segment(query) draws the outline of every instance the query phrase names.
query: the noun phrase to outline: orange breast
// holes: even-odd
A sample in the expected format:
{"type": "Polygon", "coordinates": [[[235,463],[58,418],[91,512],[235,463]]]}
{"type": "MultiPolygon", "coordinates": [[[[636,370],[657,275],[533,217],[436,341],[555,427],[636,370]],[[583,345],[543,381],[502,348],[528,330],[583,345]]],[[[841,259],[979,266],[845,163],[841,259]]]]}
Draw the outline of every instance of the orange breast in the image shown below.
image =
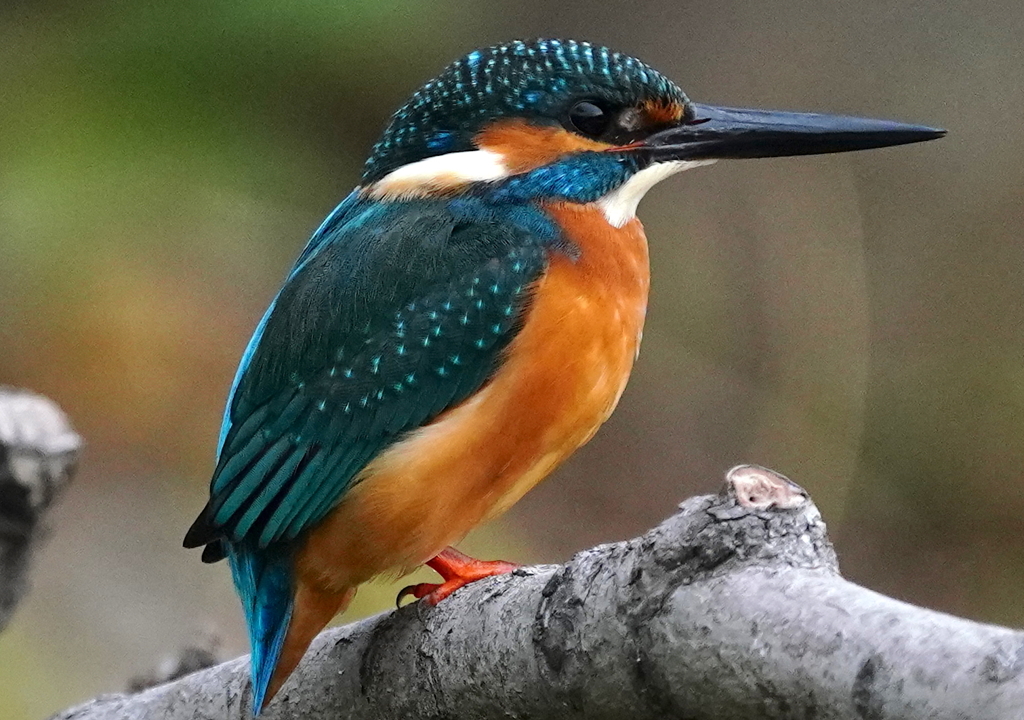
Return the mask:
{"type": "Polygon", "coordinates": [[[475,525],[504,511],[591,437],[612,412],[624,388],[639,348],[649,289],[648,250],[641,224],[634,219],[619,229],[609,225],[598,208],[564,203],[548,208],[581,252],[576,260],[556,253],[538,284],[524,327],[509,347],[507,358],[491,382],[468,400],[386,450],[365,468],[358,484],[351,489],[336,510],[311,532],[299,557],[299,572],[305,581],[338,588],[352,586],[382,572],[411,570],[463,536],[475,525]]]}

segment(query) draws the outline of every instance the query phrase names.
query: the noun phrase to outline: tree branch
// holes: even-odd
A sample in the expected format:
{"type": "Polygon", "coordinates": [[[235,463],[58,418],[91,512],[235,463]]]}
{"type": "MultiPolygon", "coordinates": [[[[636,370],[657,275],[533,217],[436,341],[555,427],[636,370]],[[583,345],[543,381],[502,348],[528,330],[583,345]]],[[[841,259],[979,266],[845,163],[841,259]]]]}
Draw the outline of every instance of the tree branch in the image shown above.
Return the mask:
{"type": "MultiPolygon", "coordinates": [[[[901,603],[842,580],[818,510],[800,488],[763,467],[744,466],[731,470],[721,494],[691,498],[671,518],[639,538],[584,551],[563,566],[533,567],[464,588],[435,608],[416,604],[321,634],[297,672],[264,713],[267,720],[286,718],[623,718],[883,720],[1020,718],[1024,707],[1024,632],[975,623],[901,603]]],[[[67,720],[248,717],[250,702],[247,659],[240,658],[135,695],[105,696],[56,716],[67,720]]]]}
{"type": "Polygon", "coordinates": [[[71,428],[64,413],[50,399],[21,390],[0,386],[0,631],[4,628],[27,589],[27,573],[33,548],[45,533],[44,514],[72,474],[82,440],[71,428]]]}

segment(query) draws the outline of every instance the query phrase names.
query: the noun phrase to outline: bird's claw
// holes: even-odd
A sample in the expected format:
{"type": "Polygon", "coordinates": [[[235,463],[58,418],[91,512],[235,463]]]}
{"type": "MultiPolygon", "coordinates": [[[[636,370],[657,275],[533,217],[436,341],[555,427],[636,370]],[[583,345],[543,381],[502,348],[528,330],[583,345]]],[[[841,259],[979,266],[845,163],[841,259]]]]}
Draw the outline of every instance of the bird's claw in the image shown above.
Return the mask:
{"type": "MultiPolygon", "coordinates": [[[[400,590],[396,598],[396,607],[401,607],[402,600],[411,595],[415,600],[419,600],[429,596],[442,586],[437,584],[425,583],[421,583],[407,586],[400,590]]],[[[436,605],[439,599],[431,602],[428,598],[428,602],[432,605],[436,605]]]]}
{"type": "Polygon", "coordinates": [[[401,602],[405,597],[412,596],[418,600],[423,600],[429,605],[434,606],[465,585],[487,577],[511,572],[521,566],[503,561],[479,561],[449,547],[430,560],[426,564],[443,576],[444,582],[439,584],[429,583],[421,583],[404,587],[396,596],[396,605],[401,608],[401,602]]]}

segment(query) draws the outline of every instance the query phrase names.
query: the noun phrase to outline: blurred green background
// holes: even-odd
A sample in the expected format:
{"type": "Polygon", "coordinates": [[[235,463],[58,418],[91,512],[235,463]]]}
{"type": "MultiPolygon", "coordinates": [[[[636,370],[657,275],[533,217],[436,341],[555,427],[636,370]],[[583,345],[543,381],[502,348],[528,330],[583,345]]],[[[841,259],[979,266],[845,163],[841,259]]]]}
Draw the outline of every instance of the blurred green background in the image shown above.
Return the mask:
{"type": "MultiPolygon", "coordinates": [[[[338,0],[6,0],[0,7],[0,381],[48,394],[64,406],[89,444],[77,479],[53,517],[53,535],[38,557],[32,593],[0,640],[0,719],[38,717],[104,691],[114,691],[185,643],[216,633],[227,656],[245,652],[242,620],[224,566],[204,566],[179,541],[204,500],[224,397],[245,341],[309,233],[357,180],[362,160],[392,110],[446,63],[477,45],[541,35],[593,40],[639,56],[677,80],[696,99],[714,103],[863,114],[947,127],[951,135],[941,142],[854,155],[722,163],[659,186],[641,208],[652,245],[654,287],[643,353],[619,410],[592,444],[500,521],[470,537],[466,549],[523,561],[559,561],[581,548],[634,535],[670,513],[685,496],[715,490],[725,469],[744,461],[770,465],[807,487],[825,514],[848,577],[912,602],[992,622],[1024,625],[1024,83],[1024,5],[988,0],[973,3],[823,0],[594,3],[338,0]]],[[[390,605],[395,586],[364,588],[352,617],[390,605]]]]}

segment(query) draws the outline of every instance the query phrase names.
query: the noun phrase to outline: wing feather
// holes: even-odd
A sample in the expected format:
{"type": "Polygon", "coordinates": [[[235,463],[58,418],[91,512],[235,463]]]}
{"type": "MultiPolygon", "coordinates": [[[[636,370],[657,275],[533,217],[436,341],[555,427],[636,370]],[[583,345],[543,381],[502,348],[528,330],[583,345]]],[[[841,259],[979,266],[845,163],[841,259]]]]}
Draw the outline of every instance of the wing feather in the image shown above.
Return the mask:
{"type": "Polygon", "coordinates": [[[203,556],[222,557],[221,538],[231,543],[253,542],[262,547],[293,539],[333,509],[361,470],[379,451],[479,390],[501,363],[504,349],[516,335],[529,304],[532,284],[543,272],[557,238],[537,230],[551,225],[541,218],[503,217],[498,209],[474,207],[469,199],[453,203],[421,202],[385,207],[349,199],[321,227],[305,250],[243,357],[226,413],[219,460],[211,484],[211,500],[186,536],[186,546],[217,544],[203,556]]]}

